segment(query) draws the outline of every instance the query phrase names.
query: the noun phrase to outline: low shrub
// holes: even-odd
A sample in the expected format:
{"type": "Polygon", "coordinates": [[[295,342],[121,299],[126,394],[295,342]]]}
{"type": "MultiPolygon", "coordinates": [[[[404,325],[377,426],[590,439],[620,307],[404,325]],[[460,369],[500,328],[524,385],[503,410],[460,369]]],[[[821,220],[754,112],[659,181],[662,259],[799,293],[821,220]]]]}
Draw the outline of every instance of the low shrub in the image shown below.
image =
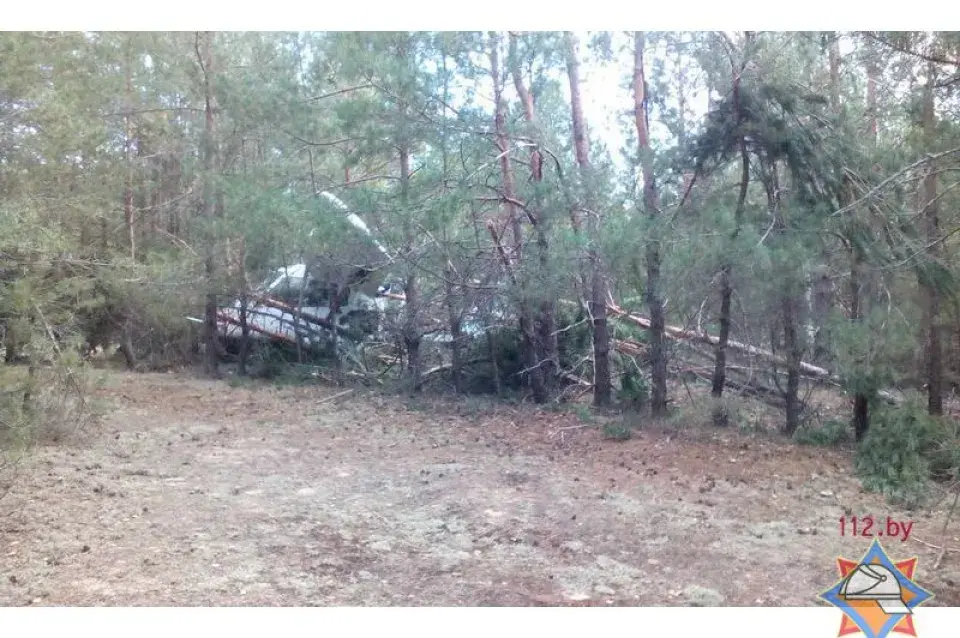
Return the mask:
{"type": "Polygon", "coordinates": [[[932,417],[927,412],[925,401],[917,393],[911,393],[902,405],[894,407],[880,406],[874,411],[868,433],[858,448],[855,465],[865,489],[884,494],[891,502],[909,507],[920,506],[930,493],[931,481],[940,478],[954,477],[960,464],[960,445],[958,441],[958,425],[949,419],[932,417]]]}

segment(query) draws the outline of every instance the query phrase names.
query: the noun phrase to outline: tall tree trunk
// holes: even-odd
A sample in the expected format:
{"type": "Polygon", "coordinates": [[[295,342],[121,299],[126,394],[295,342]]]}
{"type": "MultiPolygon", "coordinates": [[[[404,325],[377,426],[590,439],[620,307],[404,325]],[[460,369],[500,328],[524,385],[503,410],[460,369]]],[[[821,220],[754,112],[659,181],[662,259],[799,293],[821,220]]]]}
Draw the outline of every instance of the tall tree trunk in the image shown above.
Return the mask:
{"type": "MultiPolygon", "coordinates": [[[[161,207],[162,162],[159,158],[155,157],[151,162],[149,177],[145,182],[145,187],[149,195],[147,202],[150,211],[149,220],[149,241],[155,242],[158,235],[159,218],[161,207]]],[[[159,155],[159,151],[155,154],[159,155]]]]}
{"type": "Polygon", "coordinates": [[[840,97],[840,76],[841,60],[839,44],[839,35],[836,31],[830,34],[831,41],[828,50],[828,54],[830,77],[830,103],[835,112],[839,112],[841,108],[840,97]]]}
{"type": "Polygon", "coordinates": [[[638,149],[643,177],[643,189],[645,212],[650,221],[649,236],[646,241],[646,261],[647,277],[645,293],[651,325],[649,332],[649,350],[651,361],[651,412],[654,417],[665,415],[667,407],[667,362],[664,306],[660,291],[661,287],[659,230],[656,226],[656,221],[659,216],[659,201],[653,170],[653,158],[649,140],[649,121],[647,85],[645,79],[644,57],[645,37],[643,32],[637,31],[634,35],[634,61],[633,82],[635,123],[638,136],[638,149]]]}
{"type": "MultiPolygon", "coordinates": [[[[242,234],[239,239],[238,272],[238,281],[240,289],[240,302],[239,315],[241,334],[238,368],[239,376],[246,376],[250,345],[250,331],[248,323],[248,298],[249,287],[246,266],[246,243],[245,238],[242,234]]],[[[246,162],[244,162],[244,171],[246,174],[246,162]]]]}
{"type": "Polygon", "coordinates": [[[798,295],[789,292],[782,298],[781,307],[787,363],[787,384],[784,394],[786,414],[785,428],[784,433],[788,436],[792,436],[799,427],[802,407],[799,396],[801,365],[803,350],[798,328],[800,323],[797,311],[797,303],[798,295]]]}
{"type": "MultiPolygon", "coordinates": [[[[799,394],[804,348],[800,327],[804,323],[801,314],[803,282],[802,277],[788,260],[778,274],[781,279],[779,283],[779,318],[782,325],[787,381],[785,389],[780,384],[776,370],[774,376],[777,386],[781,391],[786,406],[786,420],[783,433],[791,437],[799,426],[803,407],[799,394]]],[[[769,210],[774,222],[774,229],[781,249],[789,240],[787,220],[788,216],[784,214],[781,193],[779,170],[776,159],[769,165],[769,171],[764,178],[769,210]]],[[[771,338],[771,344],[776,345],[775,330],[771,338]]]]}
{"type": "MultiPolygon", "coordinates": [[[[559,366],[558,341],[556,330],[556,306],[552,292],[549,232],[549,214],[546,207],[540,205],[543,170],[543,157],[537,146],[531,154],[531,179],[534,184],[534,193],[528,205],[536,239],[538,254],[540,293],[536,323],[536,355],[540,365],[545,392],[549,395],[556,383],[559,366]]],[[[510,41],[509,65],[515,88],[523,106],[525,119],[531,133],[538,142],[541,136],[536,120],[533,98],[523,81],[519,61],[516,52],[517,36],[512,31],[509,35],[510,41]]]]}
{"type": "MultiPolygon", "coordinates": [[[[856,242],[851,242],[852,263],[850,274],[850,291],[851,305],[850,318],[852,323],[858,323],[862,322],[861,295],[861,274],[863,267],[863,251],[856,242]]],[[[853,410],[852,423],[856,441],[860,442],[864,439],[869,429],[869,421],[870,417],[869,410],[870,403],[869,398],[864,392],[855,392],[853,400],[853,410]]]]}
{"type": "MultiPolygon", "coordinates": [[[[248,363],[250,344],[250,329],[248,324],[249,288],[246,266],[246,245],[245,236],[241,234],[240,239],[238,268],[239,272],[239,286],[240,290],[239,301],[239,320],[241,332],[240,349],[238,359],[238,374],[245,377],[248,373],[248,363]]],[[[248,168],[246,140],[241,140],[240,156],[242,171],[245,181],[248,177],[248,168]]],[[[314,197],[316,193],[314,188],[314,197]]]]}
{"type": "MultiPolygon", "coordinates": [[[[419,291],[416,271],[413,264],[408,264],[404,287],[405,301],[404,308],[403,341],[407,356],[406,374],[409,387],[414,392],[420,392],[422,384],[422,359],[420,350],[422,338],[419,327],[419,291]]],[[[402,146],[399,153],[399,159],[402,213],[407,227],[406,240],[408,249],[413,247],[413,236],[408,216],[410,168],[410,152],[406,146],[402,146]]]]}
{"type": "Polygon", "coordinates": [[[871,140],[876,143],[878,135],[878,116],[877,87],[880,68],[876,58],[878,52],[871,39],[867,39],[866,43],[867,51],[867,62],[866,66],[867,78],[867,87],[866,94],[868,121],[868,130],[871,140]]]}
{"type": "MultiPolygon", "coordinates": [[[[726,358],[731,326],[732,296],[733,292],[732,277],[733,264],[728,252],[720,274],[720,304],[718,341],[714,350],[715,363],[711,391],[712,398],[721,399],[726,381],[726,358]]],[[[745,136],[741,133],[739,141],[739,149],[741,157],[741,174],[739,192],[734,215],[734,228],[732,233],[730,250],[734,250],[734,245],[741,231],[742,223],[750,177],[750,161],[745,136]]],[[[741,77],[746,65],[746,46],[743,60],[739,69],[732,65],[733,98],[738,128],[741,124],[743,119],[741,100],[741,77]]],[[[713,416],[715,424],[725,426],[728,422],[727,411],[717,404],[713,416]]]]}
{"type": "MultiPolygon", "coordinates": [[[[831,351],[826,326],[831,309],[835,306],[834,288],[827,274],[830,255],[825,249],[819,252],[817,261],[809,271],[805,285],[805,307],[807,314],[806,332],[808,336],[808,342],[812,344],[811,361],[819,364],[828,362],[831,351]]],[[[828,60],[830,83],[830,105],[832,110],[839,115],[841,111],[840,83],[841,63],[839,43],[840,32],[829,32],[828,60]]]]}
{"type": "MultiPolygon", "coordinates": [[[[216,190],[216,185],[218,162],[217,153],[216,106],[212,88],[213,62],[212,41],[215,35],[211,32],[197,32],[196,37],[196,52],[202,74],[205,121],[203,152],[204,172],[204,188],[203,207],[204,215],[211,225],[217,213],[219,199],[216,190]]],[[[205,274],[207,290],[205,305],[204,339],[205,343],[205,372],[210,376],[216,377],[219,373],[218,367],[220,350],[217,329],[217,297],[216,243],[214,235],[207,238],[205,249],[205,274]]]]}
{"type": "Polygon", "coordinates": [[[168,215],[166,231],[173,237],[180,238],[180,214],[179,195],[182,191],[183,172],[181,163],[177,157],[171,155],[165,162],[163,196],[168,215]]]}
{"type": "MultiPolygon", "coordinates": [[[[862,244],[854,231],[855,226],[848,231],[848,242],[850,262],[849,287],[850,301],[850,321],[855,324],[861,323],[864,315],[862,307],[863,293],[862,288],[865,257],[862,244]]],[[[867,112],[870,123],[868,128],[870,144],[875,146],[877,141],[876,82],[877,66],[874,58],[875,52],[872,47],[868,47],[867,70],[868,83],[867,92],[867,112]]],[[[863,391],[854,392],[852,416],[851,420],[856,442],[862,441],[868,432],[870,423],[870,397],[863,391]]],[[[832,89],[838,95],[834,107],[838,115],[841,111],[839,79],[840,57],[839,44],[835,42],[830,51],[831,75],[832,89]]],[[[854,197],[848,185],[848,178],[844,177],[844,186],[840,193],[840,207],[846,207],[853,201],[854,197]]]]}
{"type": "MultiPolygon", "coordinates": [[[[462,365],[463,361],[462,302],[458,299],[458,292],[462,295],[465,286],[454,282],[457,273],[452,261],[448,255],[444,271],[444,292],[448,323],[451,336],[451,374],[456,394],[461,394],[464,390],[462,365]]],[[[447,194],[447,187],[449,176],[449,132],[448,119],[444,117],[441,126],[441,159],[442,167],[441,176],[443,193],[447,194]]],[[[450,100],[450,75],[448,71],[448,54],[441,44],[441,69],[443,86],[442,99],[446,105],[450,100]]]]}
{"type": "Polygon", "coordinates": [[[517,196],[510,154],[510,141],[506,127],[506,105],[502,95],[503,81],[500,62],[500,38],[493,32],[490,45],[491,76],[494,88],[494,123],[504,197],[504,205],[508,223],[512,231],[514,245],[513,258],[504,260],[504,266],[511,278],[519,298],[519,321],[522,355],[535,403],[544,403],[548,399],[544,385],[542,371],[538,365],[533,315],[529,298],[522,253],[523,235],[516,204],[517,196]]]}
{"type": "MultiPolygon", "coordinates": [[[[943,362],[940,317],[941,294],[934,283],[922,277],[920,284],[924,299],[923,327],[926,334],[926,377],[928,397],[928,410],[931,415],[939,415],[943,413],[943,362]]],[[[938,181],[935,162],[930,162],[922,183],[922,196],[924,232],[927,242],[927,260],[937,261],[940,255],[939,240],[940,233],[939,223],[938,181]]],[[[932,148],[936,141],[936,120],[934,86],[937,73],[936,65],[931,62],[928,66],[928,78],[924,89],[922,118],[924,136],[928,148],[932,148]]]]}
{"type": "Polygon", "coordinates": [[[463,340],[461,316],[457,308],[456,298],[453,280],[454,273],[452,269],[448,267],[444,270],[445,299],[448,315],[448,324],[451,334],[451,371],[455,392],[459,394],[463,392],[462,367],[462,346],[463,340]]]}
{"type": "MultiPolygon", "coordinates": [[[[597,214],[588,214],[589,231],[587,256],[590,268],[590,300],[588,305],[592,318],[593,332],[594,377],[593,400],[595,406],[606,406],[611,402],[612,390],[609,349],[609,336],[607,316],[607,287],[599,251],[597,245],[599,241],[599,220],[597,214]]],[[[585,117],[583,112],[580,83],[580,64],[578,56],[578,37],[568,31],[566,37],[567,71],[571,95],[571,110],[576,157],[587,195],[587,209],[592,207],[593,178],[589,157],[589,147],[585,117]]]]}
{"type": "MultiPolygon", "coordinates": [[[[731,278],[732,265],[728,262],[723,265],[720,274],[720,295],[719,328],[718,341],[714,350],[715,365],[712,380],[711,395],[717,399],[721,399],[726,380],[726,362],[727,346],[729,341],[731,318],[732,296],[733,290],[731,278]]],[[[714,413],[714,419],[717,425],[727,425],[726,417],[723,412],[714,413]]]]}
{"type": "MultiPolygon", "coordinates": [[[[880,53],[873,39],[867,38],[864,43],[866,51],[866,99],[867,131],[871,149],[875,150],[878,142],[879,116],[877,89],[881,74],[880,53]]],[[[873,297],[874,293],[865,277],[866,269],[866,257],[865,250],[861,242],[851,242],[851,321],[862,322],[865,314],[864,307],[873,297]]],[[[854,395],[853,420],[856,441],[863,441],[869,429],[872,398],[861,392],[854,395]]],[[[845,206],[855,198],[851,192],[841,204],[845,206]]]]}
{"type": "Polygon", "coordinates": [[[125,165],[123,198],[124,204],[124,219],[127,235],[131,260],[136,260],[136,236],[134,206],[133,169],[133,112],[134,108],[132,76],[133,58],[131,36],[128,36],[125,45],[124,74],[125,84],[124,100],[125,104],[124,115],[124,157],[125,165]]]}
{"type": "MultiPolygon", "coordinates": [[[[143,248],[149,236],[148,214],[152,209],[150,201],[152,176],[151,163],[149,159],[150,152],[148,146],[149,142],[144,133],[142,124],[138,121],[134,131],[134,137],[136,146],[132,168],[135,177],[139,173],[134,190],[134,209],[135,242],[136,250],[133,257],[142,263],[146,263],[147,251],[143,248]]],[[[153,218],[152,213],[149,218],[153,218]]]]}

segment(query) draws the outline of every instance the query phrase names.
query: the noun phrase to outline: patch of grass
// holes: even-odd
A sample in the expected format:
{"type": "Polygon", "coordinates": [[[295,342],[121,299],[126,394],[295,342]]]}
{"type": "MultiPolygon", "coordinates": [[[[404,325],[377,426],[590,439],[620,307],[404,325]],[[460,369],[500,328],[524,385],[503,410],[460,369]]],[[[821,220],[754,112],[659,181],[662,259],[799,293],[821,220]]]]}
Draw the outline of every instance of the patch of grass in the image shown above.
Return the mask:
{"type": "Polygon", "coordinates": [[[604,424],[602,429],[604,438],[619,441],[625,441],[632,438],[633,428],[624,421],[619,422],[612,422],[604,424]]]}
{"type": "Polygon", "coordinates": [[[718,399],[710,398],[710,415],[709,420],[712,425],[719,427],[725,427],[731,425],[735,425],[743,431],[745,426],[749,429],[748,423],[744,416],[743,404],[739,398],[726,395],[718,399]]]}
{"type": "Polygon", "coordinates": [[[815,428],[808,425],[802,426],[795,432],[793,439],[797,444],[812,446],[831,447],[850,442],[852,438],[849,424],[838,420],[828,420],[820,428],[815,428]]]}
{"type": "MultiPolygon", "coordinates": [[[[691,434],[695,432],[697,436],[713,437],[720,432],[725,432],[735,428],[739,434],[752,436],[772,433],[771,423],[781,415],[758,401],[733,394],[724,397],[718,401],[706,393],[699,393],[694,401],[679,401],[662,422],[662,426],[666,429],[691,434]],[[726,425],[718,426],[715,417],[718,411],[726,416],[726,425]]],[[[678,394],[678,398],[686,398],[678,394]]]]}
{"type": "Polygon", "coordinates": [[[621,417],[623,425],[633,430],[638,430],[642,428],[645,423],[645,418],[649,416],[648,414],[634,411],[624,411],[621,417]]]}
{"type": "Polygon", "coordinates": [[[95,421],[105,408],[103,403],[90,397],[91,381],[82,365],[46,364],[30,366],[0,364],[0,494],[12,483],[18,463],[38,443],[57,443],[68,439],[95,421]]]}
{"type": "Polygon", "coordinates": [[[576,406],[575,413],[580,421],[585,424],[591,424],[595,423],[595,415],[589,406],[582,404],[576,406]]]}
{"type": "Polygon", "coordinates": [[[331,367],[319,365],[288,363],[290,364],[280,364],[279,372],[267,379],[276,387],[291,387],[317,385],[336,378],[337,372],[331,367]]]}
{"type": "Polygon", "coordinates": [[[683,430],[692,427],[702,426],[704,423],[704,416],[702,406],[698,404],[682,404],[668,414],[663,423],[664,427],[671,430],[683,430]]]}
{"type": "Polygon", "coordinates": [[[763,421],[763,420],[752,415],[751,417],[738,422],[737,426],[739,431],[744,434],[756,434],[770,431],[763,421]]]}
{"type": "Polygon", "coordinates": [[[457,412],[460,416],[472,418],[476,418],[490,411],[492,406],[490,400],[481,396],[467,396],[458,407],[457,412]]]}
{"type": "Polygon", "coordinates": [[[425,413],[429,413],[436,408],[434,403],[428,395],[424,394],[405,394],[401,393],[400,396],[406,409],[412,412],[425,413]]]}
{"type": "Polygon", "coordinates": [[[101,373],[94,376],[91,375],[89,382],[93,388],[98,389],[103,389],[107,388],[110,384],[110,380],[106,374],[101,373]]]}
{"type": "MultiPolygon", "coordinates": [[[[696,403],[685,403],[680,405],[667,417],[665,425],[671,429],[682,430],[700,428],[714,430],[715,426],[714,418],[717,402],[709,397],[696,403]]],[[[724,398],[720,404],[730,417],[730,423],[738,422],[734,415],[739,414],[732,408],[735,404],[730,399],[724,398]]]]}
{"type": "Polygon", "coordinates": [[[231,388],[235,389],[249,385],[249,379],[244,377],[238,376],[231,376],[227,381],[227,385],[231,388]]]}
{"type": "Polygon", "coordinates": [[[93,397],[89,397],[86,401],[86,411],[89,417],[93,418],[97,418],[108,412],[110,408],[110,402],[105,399],[93,397]]]}

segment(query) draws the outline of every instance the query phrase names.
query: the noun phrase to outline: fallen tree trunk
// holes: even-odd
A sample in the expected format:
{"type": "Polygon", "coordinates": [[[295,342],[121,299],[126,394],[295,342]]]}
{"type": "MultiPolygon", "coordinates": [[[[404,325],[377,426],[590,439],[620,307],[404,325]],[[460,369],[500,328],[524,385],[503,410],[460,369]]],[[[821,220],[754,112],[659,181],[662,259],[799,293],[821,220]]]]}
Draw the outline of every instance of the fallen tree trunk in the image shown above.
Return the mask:
{"type": "MultiPolygon", "coordinates": [[[[691,331],[674,326],[667,325],[664,332],[677,339],[698,341],[710,345],[715,345],[719,342],[719,338],[704,332],[691,331]]],[[[786,360],[767,350],[732,340],[727,341],[727,347],[781,364],[786,365],[786,360]]],[[[614,316],[649,330],[651,324],[649,319],[628,313],[614,304],[608,304],[608,309],[614,316]]],[[[832,376],[830,372],[824,368],[807,363],[801,362],[800,367],[802,371],[816,377],[828,378],[832,376]]]]}
{"type": "MultiPolygon", "coordinates": [[[[700,342],[711,345],[718,343],[719,338],[704,332],[687,330],[674,326],[667,325],[664,332],[674,339],[700,342]]],[[[786,360],[768,350],[740,342],[729,340],[726,347],[782,365],[786,365],[786,360]]],[[[828,381],[842,385],[842,380],[827,369],[804,362],[800,362],[800,371],[817,380],[828,381]]],[[[612,316],[649,330],[651,324],[650,320],[644,317],[628,313],[615,304],[609,303],[608,308],[612,316]]],[[[899,405],[902,400],[894,391],[886,390],[880,390],[878,396],[893,405],[899,405]]]]}
{"type": "Polygon", "coordinates": [[[647,350],[645,346],[634,341],[614,339],[610,341],[614,347],[618,352],[630,356],[639,357],[647,355],[647,350]]]}
{"type": "MultiPolygon", "coordinates": [[[[743,380],[735,378],[729,378],[725,383],[727,388],[742,395],[753,397],[772,407],[779,409],[784,409],[785,403],[782,393],[778,390],[753,379],[743,380]]],[[[683,367],[674,372],[680,375],[691,375],[710,386],[712,378],[712,368],[683,367]]]]}
{"type": "MultiPolygon", "coordinates": [[[[712,346],[717,344],[719,338],[702,331],[687,330],[676,326],[666,325],[664,331],[667,336],[678,341],[697,342],[712,346]]],[[[759,347],[728,339],[727,347],[745,354],[751,355],[779,365],[786,365],[786,360],[770,351],[759,347]]],[[[842,379],[825,368],[804,362],[800,362],[800,370],[813,380],[828,382],[842,385],[842,379]]],[[[648,318],[627,312],[611,301],[608,305],[608,310],[613,317],[648,330],[652,324],[648,318]]],[[[619,352],[632,356],[641,356],[646,351],[643,345],[627,340],[612,340],[612,344],[619,352]]],[[[892,406],[902,404],[902,398],[897,391],[889,390],[880,390],[877,395],[892,406]]],[[[580,306],[576,302],[561,300],[562,304],[580,306]]],[[[399,295],[390,295],[391,297],[402,301],[403,297],[399,295]]],[[[737,390],[746,386],[739,384],[737,390]]]]}

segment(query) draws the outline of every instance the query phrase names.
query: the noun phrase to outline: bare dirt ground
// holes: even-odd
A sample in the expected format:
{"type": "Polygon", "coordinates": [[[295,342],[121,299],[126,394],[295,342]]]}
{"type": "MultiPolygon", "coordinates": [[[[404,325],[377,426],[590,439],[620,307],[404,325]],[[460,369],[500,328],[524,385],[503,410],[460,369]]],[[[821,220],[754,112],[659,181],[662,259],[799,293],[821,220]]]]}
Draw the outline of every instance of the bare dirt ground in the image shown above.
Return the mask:
{"type": "Polygon", "coordinates": [[[839,520],[844,514],[915,521],[911,540],[884,543],[895,560],[920,554],[918,583],[937,595],[932,604],[960,605],[954,581],[960,580],[960,555],[950,555],[937,573],[930,568],[937,553],[912,538],[938,542],[942,514],[898,512],[862,490],[852,474],[851,451],[798,447],[771,436],[730,431],[644,429],[627,442],[610,441],[571,414],[466,401],[427,407],[359,390],[342,399],[323,401],[338,392],[329,388],[239,387],[177,375],[111,373],[98,394],[109,408],[101,424],[75,441],[37,449],[24,463],[15,489],[0,502],[0,605],[817,605],[817,594],[835,583],[836,557],[860,558],[870,540],[840,536],[839,520]]]}

